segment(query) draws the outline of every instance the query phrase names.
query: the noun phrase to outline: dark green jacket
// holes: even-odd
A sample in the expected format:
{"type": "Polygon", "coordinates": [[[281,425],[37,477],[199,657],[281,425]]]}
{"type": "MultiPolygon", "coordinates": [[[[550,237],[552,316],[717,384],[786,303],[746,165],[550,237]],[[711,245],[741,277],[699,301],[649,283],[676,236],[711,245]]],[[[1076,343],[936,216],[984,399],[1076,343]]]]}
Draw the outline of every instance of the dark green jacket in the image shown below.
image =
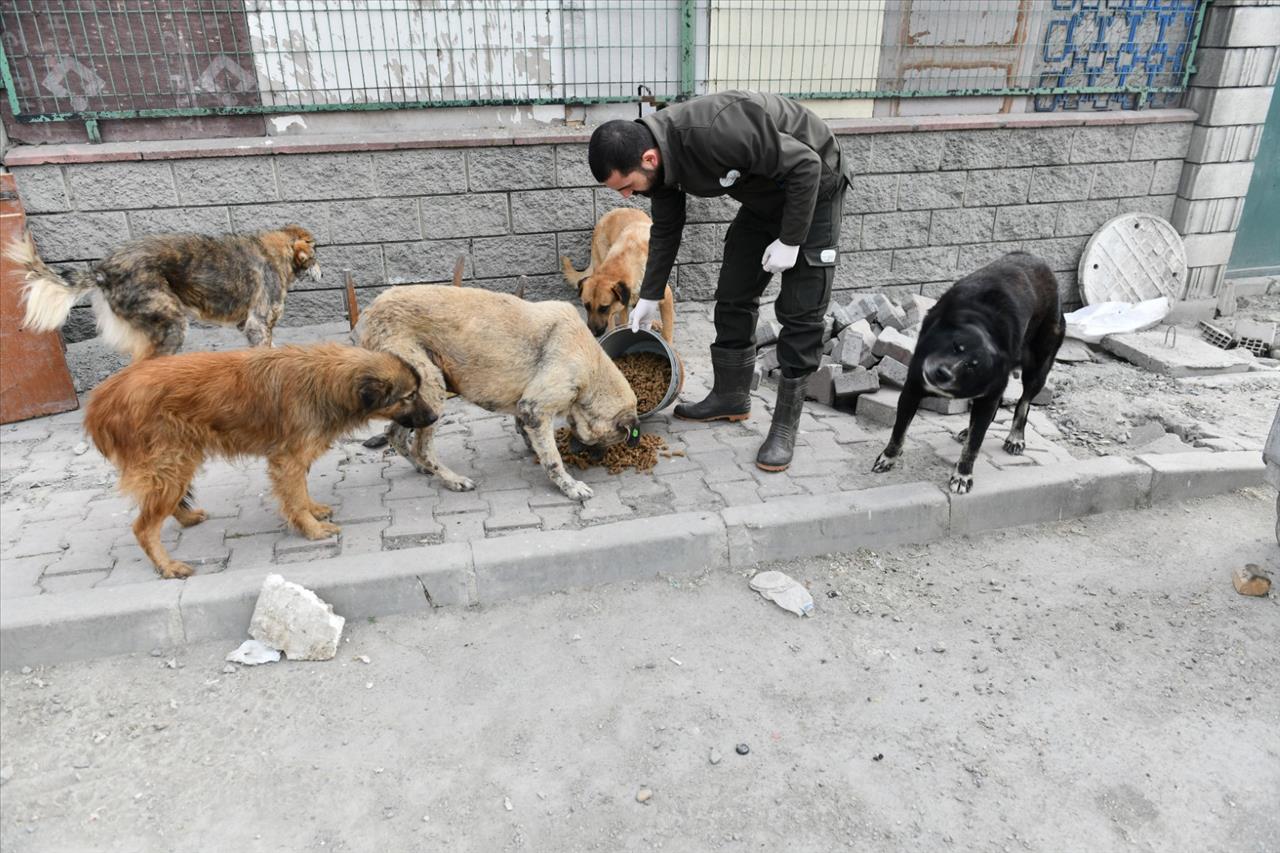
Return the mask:
{"type": "Polygon", "coordinates": [[[661,298],[679,247],[685,219],[685,194],[706,197],[729,195],[754,212],[781,223],[779,239],[788,245],[801,245],[806,240],[818,196],[828,194],[843,177],[839,141],[819,116],[795,102],[774,94],[734,90],[704,96],[673,105],[640,119],[655,137],[660,154],[664,182],[650,191],[653,221],[647,266],[640,296],[651,300],[661,298]]]}

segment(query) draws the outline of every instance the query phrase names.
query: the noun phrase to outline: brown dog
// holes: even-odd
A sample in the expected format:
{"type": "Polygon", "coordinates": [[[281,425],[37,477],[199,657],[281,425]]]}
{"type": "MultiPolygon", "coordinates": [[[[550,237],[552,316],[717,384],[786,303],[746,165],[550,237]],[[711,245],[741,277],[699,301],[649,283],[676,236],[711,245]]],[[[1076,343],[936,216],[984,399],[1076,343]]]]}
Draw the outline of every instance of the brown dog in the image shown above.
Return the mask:
{"type": "MultiPolygon", "coordinates": [[[[415,367],[422,377],[421,392],[426,408],[440,412],[447,392],[454,392],[487,410],[513,413],[528,446],[536,453],[553,483],[568,497],[581,501],[591,496],[591,489],[567,474],[553,434],[556,417],[565,418],[578,441],[597,448],[639,438],[636,396],[624,376],[593,338],[572,306],[561,301],[527,302],[510,295],[477,289],[437,285],[396,286],[383,293],[364,311],[356,331],[362,346],[394,353],[415,367]]],[[[389,424],[387,436],[392,446],[422,473],[438,476],[447,488],[457,491],[474,489],[473,482],[444,466],[434,454],[431,427],[417,429],[410,447],[410,430],[401,422],[389,424]]],[[[455,270],[455,285],[461,278],[461,265],[455,270]]]]}
{"type": "Polygon", "coordinates": [[[335,534],[340,528],[326,521],[332,509],[312,500],[305,485],[308,469],[336,438],[376,417],[388,418],[408,428],[428,427],[438,416],[419,396],[419,377],[412,367],[393,355],[333,344],[173,355],[136,362],[103,382],[90,397],[84,427],[101,453],[121,471],[120,489],[137,500],[140,512],[132,527],[139,544],[165,579],[190,575],[193,568],[172,558],[160,542],[160,526],[171,513],[184,528],[204,521],[207,514],[191,505],[191,482],[201,464],[209,457],[264,456],[284,518],[303,535],[314,540],[335,534]]]}
{"type": "MultiPolygon", "coordinates": [[[[576,287],[586,312],[588,328],[598,337],[615,328],[628,323],[630,309],[637,302],[648,256],[649,236],[652,221],[645,212],[632,208],[619,208],[606,213],[596,225],[592,236],[590,265],[583,271],[576,270],[568,257],[561,257],[564,274],[570,285],[576,287]]],[[[672,289],[668,284],[660,304],[662,336],[669,343],[673,342],[674,328],[674,299],[672,289]]]]}
{"type": "Polygon", "coordinates": [[[74,271],[63,277],[40,260],[29,233],[6,250],[7,257],[26,271],[24,326],[35,331],[49,331],[62,326],[78,297],[91,290],[98,327],[107,344],[137,360],[178,352],[185,337],[188,312],[206,321],[239,327],[251,346],[271,345],[273,328],[282,313],[286,294],[296,277],[306,270],[316,281],[321,277],[312,234],[297,225],[289,225],[282,229],[247,235],[208,236],[192,234],[170,234],[145,237],[120,247],[86,271],[74,271]]]}

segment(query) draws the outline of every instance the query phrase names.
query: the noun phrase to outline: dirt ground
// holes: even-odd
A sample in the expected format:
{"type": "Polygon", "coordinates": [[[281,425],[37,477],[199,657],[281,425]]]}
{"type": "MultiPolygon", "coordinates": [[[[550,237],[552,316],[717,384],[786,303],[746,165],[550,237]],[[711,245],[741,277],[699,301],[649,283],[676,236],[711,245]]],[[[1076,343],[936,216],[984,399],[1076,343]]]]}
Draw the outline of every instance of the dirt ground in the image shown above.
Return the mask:
{"type": "Polygon", "coordinates": [[[1248,561],[1280,564],[1272,533],[1274,492],[1258,490],[1209,500],[930,545],[800,561],[779,567],[808,583],[817,602],[815,618],[800,621],[748,590],[745,576],[719,572],[692,581],[667,579],[349,625],[338,660],[223,671],[228,643],[0,674],[3,798],[0,845],[5,851],[565,851],[676,850],[1274,851],[1280,848],[1280,692],[1275,679],[1280,600],[1243,598],[1230,587],[1230,568],[1248,561]]]}

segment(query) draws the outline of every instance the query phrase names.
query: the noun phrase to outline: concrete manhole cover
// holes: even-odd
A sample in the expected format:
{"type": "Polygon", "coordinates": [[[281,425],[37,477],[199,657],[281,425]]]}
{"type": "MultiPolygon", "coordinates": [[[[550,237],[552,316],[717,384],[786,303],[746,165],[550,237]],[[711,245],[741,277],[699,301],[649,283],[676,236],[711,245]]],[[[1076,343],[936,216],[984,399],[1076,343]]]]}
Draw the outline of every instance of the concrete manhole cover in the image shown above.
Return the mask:
{"type": "Polygon", "coordinates": [[[1168,222],[1157,216],[1141,213],[1128,213],[1115,217],[1102,226],[1088,241],[1079,263],[1078,276],[1083,302],[1089,304],[1112,301],[1134,303],[1163,296],[1176,301],[1184,290],[1187,273],[1186,253],[1181,237],[1168,222]]]}

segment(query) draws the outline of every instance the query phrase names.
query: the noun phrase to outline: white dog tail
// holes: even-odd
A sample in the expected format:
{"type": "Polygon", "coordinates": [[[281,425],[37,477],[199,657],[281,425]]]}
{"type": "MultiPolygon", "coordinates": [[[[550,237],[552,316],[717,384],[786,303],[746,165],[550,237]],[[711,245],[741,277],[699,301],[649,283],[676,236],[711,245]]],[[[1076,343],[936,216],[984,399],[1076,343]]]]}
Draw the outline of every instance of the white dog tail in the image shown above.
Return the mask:
{"type": "Polygon", "coordinates": [[[66,320],[72,307],[81,296],[96,287],[96,281],[92,273],[82,272],[71,273],[71,282],[47,266],[38,255],[31,236],[29,231],[5,249],[5,257],[25,271],[25,312],[23,327],[36,332],[46,332],[59,328],[66,320]]]}

